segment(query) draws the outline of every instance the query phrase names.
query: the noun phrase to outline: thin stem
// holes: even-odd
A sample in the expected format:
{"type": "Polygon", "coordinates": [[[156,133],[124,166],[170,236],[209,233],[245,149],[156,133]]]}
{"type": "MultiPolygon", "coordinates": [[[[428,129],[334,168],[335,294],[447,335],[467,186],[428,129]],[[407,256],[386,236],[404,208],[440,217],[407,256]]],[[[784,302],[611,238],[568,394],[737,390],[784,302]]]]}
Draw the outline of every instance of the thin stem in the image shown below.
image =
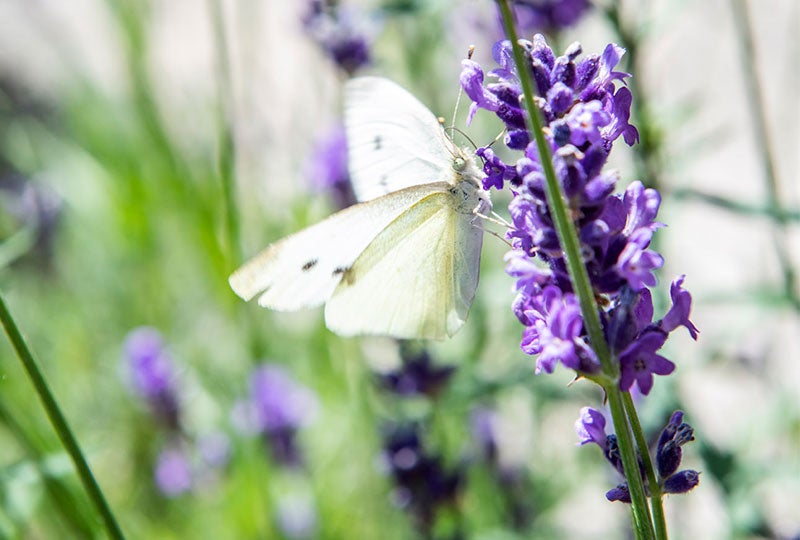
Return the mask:
{"type": "Polygon", "coordinates": [[[653,538],[654,533],[630,431],[617,386],[618,370],[614,364],[604,336],[592,287],[581,254],[580,245],[574,223],[569,218],[565,202],[556,178],[549,147],[542,132],[542,122],[539,111],[534,102],[532,85],[522,50],[518,40],[508,0],[498,0],[502,15],[504,30],[511,43],[515,61],[521,84],[532,135],[535,139],[546,181],[546,197],[560,243],[563,249],[573,288],[579,300],[582,314],[591,345],[600,362],[604,373],[611,380],[603,386],[607,395],[632,502],[633,517],[636,524],[635,531],[638,538],[653,538]]]}
{"type": "Polygon", "coordinates": [[[700,191],[693,188],[680,188],[670,192],[671,196],[677,199],[695,199],[720,208],[727,211],[738,214],[748,216],[764,216],[781,223],[796,223],[800,222],[800,210],[788,208],[776,208],[769,206],[753,205],[727,198],[717,195],[700,191]]]}
{"type": "Polygon", "coordinates": [[[647,441],[636,411],[630,392],[622,392],[623,405],[628,417],[637,446],[639,448],[643,466],[648,482],[650,502],[655,528],[656,538],[660,540],[666,540],[668,537],[662,497],[663,494],[656,475],[652,460],[649,453],[647,441]]]}
{"type": "Polygon", "coordinates": [[[116,540],[123,540],[124,536],[80,448],[41,371],[39,369],[32,355],[7,307],[4,298],[0,294],[0,319],[11,343],[32,383],[52,425],[65,449],[71,457],[83,487],[102,519],[109,537],[116,540]]]}
{"type": "Polygon", "coordinates": [[[36,470],[41,481],[61,518],[58,525],[69,527],[72,537],[79,538],[89,538],[96,536],[97,524],[93,511],[65,479],[51,473],[47,469],[44,452],[39,448],[41,444],[35,434],[31,434],[19,423],[0,397],[0,421],[9,431],[28,457],[28,460],[36,470]]]}
{"type": "MultiPolygon", "coordinates": [[[[634,523],[638,526],[633,529],[637,534],[637,538],[653,539],[655,534],[651,516],[647,509],[647,503],[639,469],[638,461],[633,453],[633,443],[632,436],[625,412],[622,398],[617,383],[604,387],[608,400],[608,406],[611,413],[623,463],[624,470],[632,501],[634,523]],[[634,494],[634,489],[641,490],[638,494],[634,494]]],[[[647,452],[646,445],[643,453],[647,452]]]]}
{"type": "Polygon", "coordinates": [[[778,179],[776,173],[764,106],[764,100],[759,83],[760,79],[756,64],[752,32],[746,4],[744,0],[732,0],[733,14],[738,37],[740,56],[744,73],[745,88],[752,117],[753,136],[760,158],[769,206],[777,210],[774,220],[773,233],[773,244],[782,269],[785,294],[795,309],[800,311],[800,299],[796,292],[797,277],[792,263],[787,234],[787,222],[780,217],[783,213],[778,179]]]}
{"type": "Polygon", "coordinates": [[[233,115],[233,99],[231,85],[231,71],[230,67],[228,43],[222,6],[220,0],[209,0],[215,36],[218,90],[217,127],[218,149],[217,148],[218,172],[223,192],[223,199],[226,221],[226,230],[229,254],[234,267],[241,263],[242,256],[239,241],[239,214],[236,202],[235,189],[236,162],[235,157],[235,141],[232,129],[233,115]]]}

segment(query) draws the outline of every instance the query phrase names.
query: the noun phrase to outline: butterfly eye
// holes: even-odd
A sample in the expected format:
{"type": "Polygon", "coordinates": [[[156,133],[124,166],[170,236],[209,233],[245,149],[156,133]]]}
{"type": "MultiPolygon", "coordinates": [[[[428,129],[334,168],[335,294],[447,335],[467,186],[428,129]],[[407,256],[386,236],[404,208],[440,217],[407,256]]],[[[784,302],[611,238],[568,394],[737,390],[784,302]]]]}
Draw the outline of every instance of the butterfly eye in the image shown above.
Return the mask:
{"type": "Polygon", "coordinates": [[[453,169],[458,172],[462,172],[466,167],[467,164],[465,159],[462,157],[458,156],[454,158],[453,163],[453,169]]]}

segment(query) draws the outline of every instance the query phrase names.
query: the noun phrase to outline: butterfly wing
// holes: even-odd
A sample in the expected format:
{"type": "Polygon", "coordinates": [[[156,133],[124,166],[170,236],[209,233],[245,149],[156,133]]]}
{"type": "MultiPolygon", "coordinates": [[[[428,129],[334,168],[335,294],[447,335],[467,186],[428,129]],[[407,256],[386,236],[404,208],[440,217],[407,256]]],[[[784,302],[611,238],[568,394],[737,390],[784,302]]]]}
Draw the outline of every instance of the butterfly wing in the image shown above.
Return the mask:
{"type": "Polygon", "coordinates": [[[440,190],[425,196],[385,228],[361,254],[337,286],[325,309],[326,325],[336,333],[347,336],[364,334],[385,335],[409,339],[443,339],[452,335],[464,324],[477,287],[482,237],[482,230],[474,223],[475,215],[456,212],[458,204],[448,184],[433,184],[440,186],[440,190]]]}
{"type": "Polygon", "coordinates": [[[361,201],[370,200],[390,192],[416,185],[438,182],[453,182],[452,164],[456,149],[432,113],[412,95],[400,86],[386,79],[375,77],[361,77],[349,80],[345,90],[345,123],[347,132],[350,176],[357,199],[361,201]]]}
{"type": "Polygon", "coordinates": [[[329,298],[342,278],[360,255],[382,230],[428,195],[439,192],[442,187],[427,185],[398,191],[368,202],[355,205],[341,211],[316,224],[289,236],[271,245],[231,275],[229,281],[234,292],[246,301],[260,294],[258,302],[261,306],[280,311],[290,311],[320,305],[329,298]]]}

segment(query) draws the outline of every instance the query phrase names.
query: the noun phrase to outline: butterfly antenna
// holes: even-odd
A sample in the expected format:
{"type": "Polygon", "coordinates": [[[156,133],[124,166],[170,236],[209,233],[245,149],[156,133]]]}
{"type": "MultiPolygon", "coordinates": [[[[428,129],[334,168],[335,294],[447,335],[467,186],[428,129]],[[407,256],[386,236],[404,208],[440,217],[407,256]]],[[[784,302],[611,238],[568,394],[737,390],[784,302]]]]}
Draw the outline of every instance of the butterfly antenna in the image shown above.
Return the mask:
{"type": "MultiPolygon", "coordinates": [[[[473,226],[481,229],[485,233],[489,234],[496,237],[511,248],[513,248],[513,246],[508,239],[496,232],[492,230],[483,228],[478,226],[478,225],[473,223],[473,226]]],[[[488,217],[481,214],[476,214],[479,216],[493,223],[497,223],[497,222],[488,217]]]]}
{"type": "MultiPolygon", "coordinates": [[[[459,88],[455,105],[451,124],[451,128],[455,128],[457,112],[459,108],[461,98],[463,94],[463,88],[459,83],[459,88]]],[[[470,45],[468,49],[467,59],[471,59],[474,53],[475,47],[474,45],[470,45]]]]}
{"type": "Polygon", "coordinates": [[[511,224],[510,224],[500,216],[493,211],[492,210],[492,214],[493,215],[489,216],[482,214],[476,212],[476,216],[488,222],[504,227],[508,229],[512,229],[515,227],[511,224]]]}
{"type": "Polygon", "coordinates": [[[514,228],[514,226],[505,220],[503,217],[496,213],[497,212],[492,211],[492,217],[494,217],[496,221],[495,222],[499,223],[507,228],[512,229],[514,228]]]}
{"type": "Polygon", "coordinates": [[[513,249],[514,246],[512,245],[510,241],[496,232],[494,231],[485,231],[487,232],[491,235],[499,239],[509,247],[513,249]]]}
{"type": "Polygon", "coordinates": [[[462,136],[472,145],[474,150],[478,148],[476,144],[465,132],[458,128],[452,126],[446,129],[451,132],[455,132],[458,133],[462,136]]]}
{"type": "Polygon", "coordinates": [[[507,131],[506,129],[502,129],[498,134],[491,142],[487,147],[490,147],[500,140],[500,139],[507,131]]]}
{"type": "MultiPolygon", "coordinates": [[[[504,129],[484,148],[490,148],[505,134],[507,130],[504,129]]],[[[482,160],[485,165],[486,161],[485,158],[481,157],[482,160]]]]}

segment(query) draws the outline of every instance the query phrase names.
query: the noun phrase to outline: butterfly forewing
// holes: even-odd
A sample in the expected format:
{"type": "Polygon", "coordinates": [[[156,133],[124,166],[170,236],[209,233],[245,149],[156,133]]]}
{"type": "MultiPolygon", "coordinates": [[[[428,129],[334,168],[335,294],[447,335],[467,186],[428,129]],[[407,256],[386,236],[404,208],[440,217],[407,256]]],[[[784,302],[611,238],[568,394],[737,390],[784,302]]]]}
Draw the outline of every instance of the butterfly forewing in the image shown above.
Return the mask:
{"type": "Polygon", "coordinates": [[[392,193],[378,199],[347,208],[314,225],[274,243],[234,273],[229,279],[232,289],[243,299],[248,300],[258,295],[261,306],[281,311],[289,311],[320,305],[328,299],[343,276],[357,258],[381,231],[401,214],[427,195],[442,190],[436,186],[419,186],[392,193]]]}
{"type": "Polygon", "coordinates": [[[346,87],[345,121],[347,132],[350,176],[357,199],[362,201],[372,199],[393,191],[416,185],[443,181],[452,183],[454,175],[452,164],[456,149],[432,113],[413,96],[401,87],[385,79],[374,77],[363,77],[350,80],[346,87]]]}

